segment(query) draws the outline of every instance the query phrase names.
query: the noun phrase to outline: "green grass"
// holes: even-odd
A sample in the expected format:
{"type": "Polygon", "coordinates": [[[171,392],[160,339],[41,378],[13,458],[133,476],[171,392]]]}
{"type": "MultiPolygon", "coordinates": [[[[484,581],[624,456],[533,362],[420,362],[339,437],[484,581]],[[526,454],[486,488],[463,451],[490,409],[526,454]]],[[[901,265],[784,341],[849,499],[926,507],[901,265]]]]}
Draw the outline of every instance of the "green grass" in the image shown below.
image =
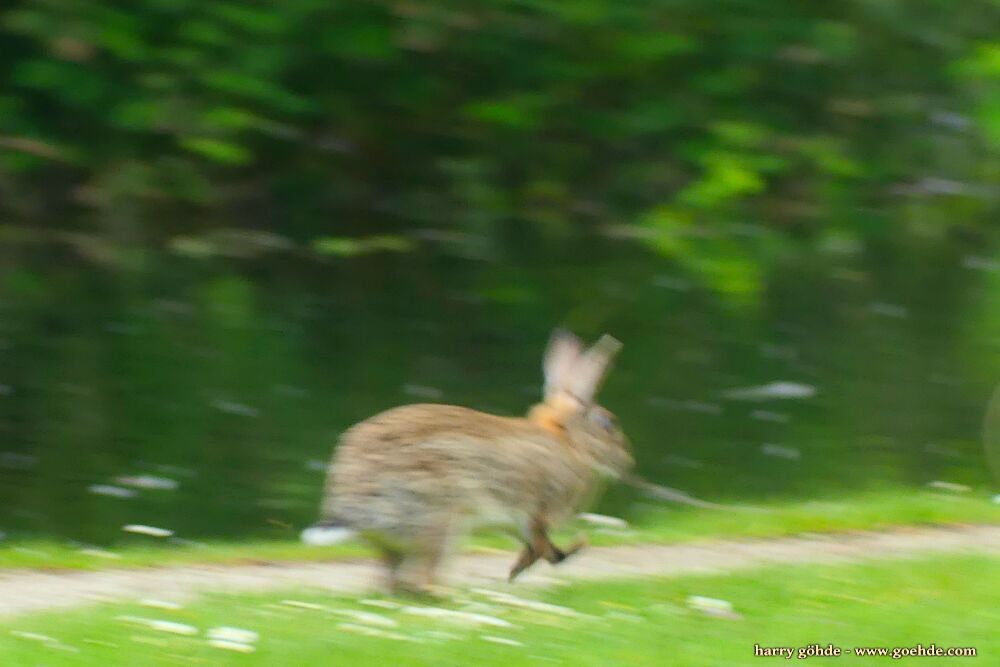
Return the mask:
{"type": "MultiPolygon", "coordinates": [[[[774,567],[727,576],[702,576],[632,582],[578,583],[538,594],[541,600],[561,609],[524,609],[491,599],[474,590],[458,593],[442,607],[486,615],[510,626],[498,627],[431,618],[367,605],[358,599],[300,590],[273,595],[212,595],[180,609],[168,610],[135,604],[108,605],[86,610],[21,618],[0,625],[0,653],[3,665],[434,665],[468,665],[563,664],[576,666],[639,665],[770,665],[781,658],[753,657],[753,645],[798,647],[831,643],[844,649],[874,646],[972,646],[978,650],[978,658],[949,658],[944,664],[995,664],[1000,644],[996,591],[1000,589],[1000,557],[953,555],[915,560],[877,561],[851,565],[774,567]],[[257,632],[252,653],[237,653],[208,645],[209,631],[222,625],[257,632]],[[691,607],[689,596],[704,596],[729,602],[735,618],[708,615],[691,607]],[[192,633],[185,636],[150,627],[149,621],[170,621],[192,633]],[[357,611],[379,616],[356,618],[357,611]]],[[[854,656],[810,659],[810,664],[877,664],[909,661],[854,656]]],[[[913,664],[940,665],[942,659],[912,658],[913,664]]]]}
{"type": "MultiPolygon", "coordinates": [[[[725,511],[664,504],[649,504],[635,511],[631,530],[625,531],[573,526],[556,537],[565,541],[573,533],[585,530],[594,544],[670,543],[714,538],[773,537],[802,533],[884,529],[892,526],[967,523],[1000,523],[1000,507],[984,496],[969,494],[950,494],[918,489],[895,488],[841,497],[758,505],[755,511],[725,511]]],[[[171,546],[152,538],[131,538],[128,543],[96,553],[72,545],[50,541],[9,541],[0,550],[0,570],[24,568],[91,570],[113,567],[142,567],[199,563],[255,563],[285,561],[318,561],[365,556],[370,552],[363,546],[354,542],[319,548],[300,544],[293,534],[285,541],[210,542],[200,545],[171,546]]],[[[471,540],[470,549],[514,548],[511,538],[501,535],[481,535],[471,540]]]]}
{"type": "Polygon", "coordinates": [[[0,549],[0,570],[29,569],[64,570],[95,570],[111,568],[127,568],[195,564],[214,564],[267,563],[287,561],[302,562],[316,562],[328,560],[366,557],[371,554],[363,545],[354,542],[328,547],[309,547],[291,539],[285,541],[269,540],[237,542],[219,541],[195,545],[174,546],[149,539],[149,544],[132,543],[120,547],[92,550],[60,542],[37,540],[18,542],[0,549]]]}

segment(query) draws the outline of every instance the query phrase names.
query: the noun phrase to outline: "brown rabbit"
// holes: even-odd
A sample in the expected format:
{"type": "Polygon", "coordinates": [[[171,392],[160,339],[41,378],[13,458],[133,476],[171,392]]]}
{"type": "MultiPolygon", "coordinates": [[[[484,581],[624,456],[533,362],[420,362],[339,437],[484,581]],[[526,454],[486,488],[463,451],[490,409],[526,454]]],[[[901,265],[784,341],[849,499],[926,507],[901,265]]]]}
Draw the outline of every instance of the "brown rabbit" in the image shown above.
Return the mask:
{"type": "Polygon", "coordinates": [[[323,521],[302,533],[305,542],[330,544],[356,533],[379,549],[389,569],[390,589],[422,591],[432,584],[435,571],[453,539],[475,526],[501,526],[513,529],[525,545],[509,575],[510,581],[541,557],[554,565],[581,548],[580,542],[563,552],[550,541],[546,531],[571,517],[596,495],[603,477],[620,478],[634,465],[629,445],[612,414],[592,400],[621,344],[607,334],[586,352],[574,335],[557,329],[550,340],[544,361],[544,400],[522,418],[497,416],[458,406],[423,404],[396,407],[364,421],[345,431],[330,467],[322,509],[323,521]]]}

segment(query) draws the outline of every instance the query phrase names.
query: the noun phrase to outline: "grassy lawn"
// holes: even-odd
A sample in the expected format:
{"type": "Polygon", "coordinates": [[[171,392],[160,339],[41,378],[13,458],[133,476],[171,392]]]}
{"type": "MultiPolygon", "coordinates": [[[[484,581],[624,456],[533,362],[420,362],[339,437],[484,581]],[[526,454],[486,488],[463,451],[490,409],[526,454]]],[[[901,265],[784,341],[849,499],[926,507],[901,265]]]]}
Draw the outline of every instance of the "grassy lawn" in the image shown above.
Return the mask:
{"type": "MultiPolygon", "coordinates": [[[[880,529],[898,525],[919,525],[961,523],[1000,523],[1000,507],[985,496],[970,494],[952,494],[920,489],[890,489],[843,497],[756,506],[758,511],[726,511],[665,504],[650,504],[636,509],[629,530],[597,527],[573,526],[560,536],[560,541],[580,530],[586,530],[593,544],[666,543],[715,538],[768,537],[804,533],[880,529]]],[[[285,541],[208,542],[203,544],[174,546],[154,538],[134,537],[121,545],[104,549],[89,549],[67,543],[8,540],[0,545],[0,568],[99,569],[110,567],[139,567],[193,563],[225,563],[291,561],[316,561],[363,556],[369,553],[361,544],[352,543],[320,548],[300,544],[293,532],[285,541]]],[[[514,545],[508,537],[500,535],[481,535],[470,543],[470,549],[501,548],[513,549],[514,545]]]]}
{"type": "MultiPolygon", "coordinates": [[[[181,609],[166,609],[137,603],[108,605],[87,610],[14,619],[0,626],[0,655],[4,665],[362,665],[508,665],[519,664],[616,665],[769,665],[782,658],[754,656],[754,645],[798,647],[833,644],[844,650],[876,646],[976,647],[978,658],[949,658],[945,664],[993,664],[1000,653],[996,591],[1000,589],[1000,559],[988,556],[952,555],[918,560],[876,561],[852,565],[775,567],[726,576],[703,576],[633,582],[579,583],[535,594],[499,586],[495,590],[522,597],[502,599],[481,590],[464,591],[437,607],[408,602],[350,598],[300,590],[273,595],[212,595],[181,609]],[[726,602],[731,608],[715,601],[699,608],[692,595],[726,602]]],[[[810,659],[810,664],[942,663],[942,658],[848,657],[810,659]]]]}
{"type": "MultiPolygon", "coordinates": [[[[628,530],[580,525],[570,527],[560,539],[580,530],[588,531],[593,544],[658,543],[680,542],[710,538],[771,537],[801,533],[880,529],[898,525],[921,525],[959,523],[994,523],[1000,521],[1000,507],[983,496],[946,494],[924,490],[894,489],[845,497],[758,506],[742,511],[728,511],[673,505],[647,505],[637,511],[628,530]]],[[[225,563],[291,561],[318,561],[369,555],[364,546],[352,542],[332,547],[312,547],[299,543],[293,534],[283,541],[210,542],[175,546],[154,538],[133,538],[117,548],[96,549],[49,541],[12,542],[0,549],[0,568],[100,569],[110,567],[138,567],[191,563],[225,563]]],[[[486,535],[474,537],[469,549],[514,548],[511,540],[504,535],[486,535]]]]}

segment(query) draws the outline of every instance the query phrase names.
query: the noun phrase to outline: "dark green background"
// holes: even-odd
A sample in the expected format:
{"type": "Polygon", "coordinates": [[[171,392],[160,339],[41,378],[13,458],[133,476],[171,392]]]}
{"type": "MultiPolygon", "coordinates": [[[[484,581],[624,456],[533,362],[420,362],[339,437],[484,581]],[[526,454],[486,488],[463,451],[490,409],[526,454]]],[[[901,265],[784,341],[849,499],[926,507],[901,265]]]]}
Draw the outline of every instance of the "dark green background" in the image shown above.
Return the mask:
{"type": "MultiPolygon", "coordinates": [[[[603,396],[635,442],[641,473],[709,499],[789,498],[943,479],[988,490],[993,483],[980,440],[981,419],[999,371],[1000,285],[995,229],[1000,171],[1000,6],[993,0],[799,2],[790,0],[379,2],[289,0],[279,3],[21,0],[0,12],[0,525],[10,536],[55,535],[102,542],[116,539],[124,522],[162,524],[185,536],[288,535],[314,518],[324,463],[340,430],[378,410],[409,401],[438,400],[520,414],[538,395],[541,353],[551,326],[566,325],[589,337],[610,330],[626,347],[603,396]],[[756,405],[726,400],[724,391],[774,381],[792,381],[816,387],[814,398],[756,405]],[[179,487],[121,499],[92,494],[88,487],[140,472],[175,479],[179,487]],[[798,460],[763,455],[765,443],[798,450],[798,460]]],[[[635,496],[616,489],[605,509],[627,514],[635,496]]]]}

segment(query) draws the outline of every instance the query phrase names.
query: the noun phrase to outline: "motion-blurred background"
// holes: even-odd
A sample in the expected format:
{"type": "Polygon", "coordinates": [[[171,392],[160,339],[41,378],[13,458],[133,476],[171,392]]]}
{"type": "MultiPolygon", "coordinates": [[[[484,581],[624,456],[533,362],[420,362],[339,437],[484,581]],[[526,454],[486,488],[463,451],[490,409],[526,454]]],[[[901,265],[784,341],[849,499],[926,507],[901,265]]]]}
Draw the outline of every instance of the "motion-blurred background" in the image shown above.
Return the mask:
{"type": "MultiPolygon", "coordinates": [[[[644,476],[718,502],[794,500],[891,488],[994,489],[980,430],[987,402],[1000,375],[1000,267],[996,228],[1000,171],[1000,6],[993,0],[848,0],[831,4],[783,0],[400,0],[286,0],[276,3],[177,0],[17,0],[0,15],[0,534],[109,544],[128,522],[167,526],[185,538],[288,537],[315,518],[325,463],[341,429],[379,410],[404,402],[443,401],[507,413],[522,413],[540,394],[540,355],[551,327],[562,324],[589,338],[608,330],[626,344],[602,401],[621,416],[644,476]]],[[[641,503],[634,490],[616,489],[604,509],[627,517],[641,503]]]]}

